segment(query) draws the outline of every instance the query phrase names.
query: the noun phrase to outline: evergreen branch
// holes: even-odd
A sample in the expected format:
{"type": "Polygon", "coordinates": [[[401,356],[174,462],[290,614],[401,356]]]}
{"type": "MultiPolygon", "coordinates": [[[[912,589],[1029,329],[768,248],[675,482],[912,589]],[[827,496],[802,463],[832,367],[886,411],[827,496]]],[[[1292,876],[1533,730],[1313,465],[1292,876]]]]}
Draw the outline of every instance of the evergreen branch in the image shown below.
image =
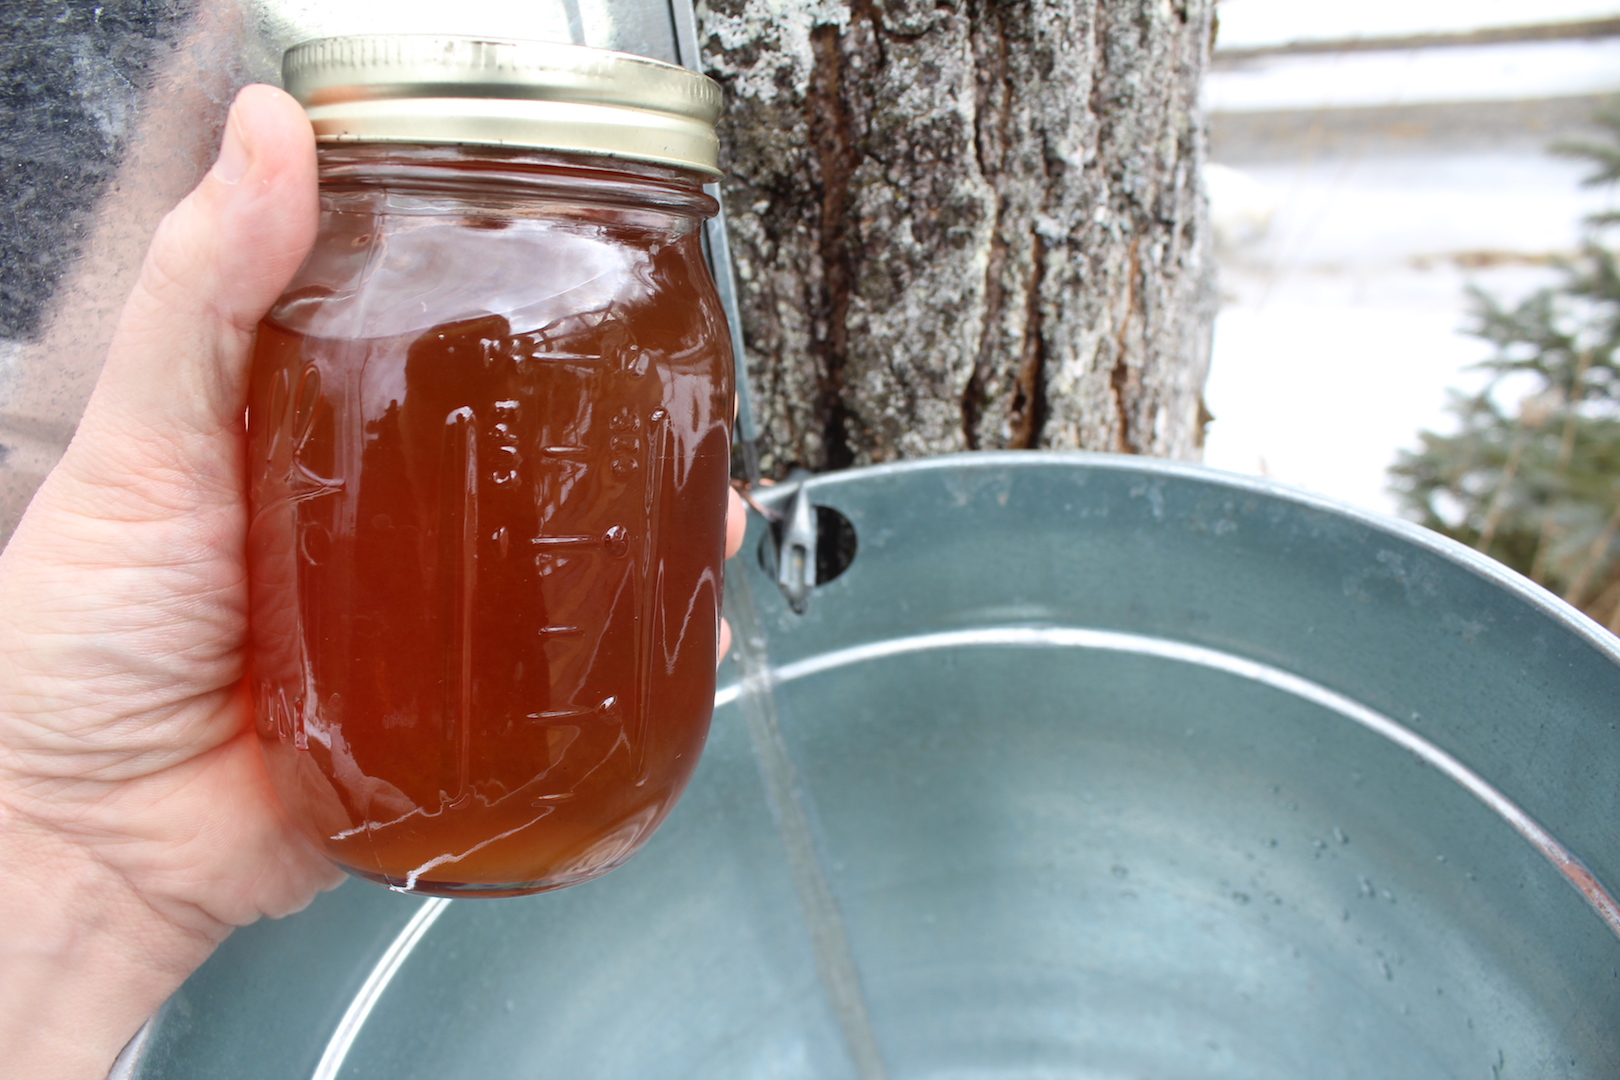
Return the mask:
{"type": "Polygon", "coordinates": [[[1596,165],[1597,170],[1582,180],[1583,186],[1597,186],[1620,179],[1620,96],[1607,100],[1593,118],[1597,125],[1606,129],[1607,141],[1566,140],[1555,143],[1551,148],[1552,152],[1560,156],[1584,159],[1596,165]]]}

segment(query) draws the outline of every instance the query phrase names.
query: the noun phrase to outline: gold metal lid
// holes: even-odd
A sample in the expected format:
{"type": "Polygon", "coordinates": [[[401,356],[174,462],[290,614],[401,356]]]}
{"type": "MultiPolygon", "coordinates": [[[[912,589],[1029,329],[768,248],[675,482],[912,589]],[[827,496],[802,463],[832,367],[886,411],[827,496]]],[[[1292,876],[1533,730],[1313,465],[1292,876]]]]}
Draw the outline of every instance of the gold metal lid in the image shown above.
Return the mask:
{"type": "Polygon", "coordinates": [[[515,146],[598,154],[685,167],[718,177],[718,143],[714,127],[721,108],[720,88],[712,80],[681,67],[625,53],[552,43],[417,35],[370,35],[311,40],[288,49],[283,62],[284,86],[306,109],[319,141],[448,143],[515,146]]]}

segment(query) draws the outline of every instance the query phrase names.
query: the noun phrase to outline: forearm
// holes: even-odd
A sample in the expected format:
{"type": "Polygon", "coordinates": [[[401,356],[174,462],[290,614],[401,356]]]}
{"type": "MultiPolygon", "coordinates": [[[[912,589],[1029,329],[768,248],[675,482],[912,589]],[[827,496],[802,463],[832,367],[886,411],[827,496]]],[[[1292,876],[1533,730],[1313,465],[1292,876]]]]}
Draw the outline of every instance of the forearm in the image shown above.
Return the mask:
{"type": "Polygon", "coordinates": [[[0,806],[0,1077],[4,1080],[103,1080],[119,1050],[155,1010],[206,957],[226,929],[184,929],[136,898],[115,871],[0,806]]]}

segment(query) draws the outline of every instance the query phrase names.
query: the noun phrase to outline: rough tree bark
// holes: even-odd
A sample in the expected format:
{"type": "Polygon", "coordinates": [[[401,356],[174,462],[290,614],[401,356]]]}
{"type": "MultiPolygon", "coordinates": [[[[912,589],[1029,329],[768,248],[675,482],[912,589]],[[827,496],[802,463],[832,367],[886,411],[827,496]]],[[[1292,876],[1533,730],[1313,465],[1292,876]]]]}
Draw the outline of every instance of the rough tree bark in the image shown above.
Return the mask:
{"type": "Polygon", "coordinates": [[[973,448],[1083,448],[1187,458],[1198,455],[1213,299],[1199,167],[1204,147],[1196,94],[1210,45],[1213,0],[709,0],[698,9],[705,64],[728,92],[722,135],[727,199],[753,388],[767,472],[801,464],[819,470],[973,448]]]}

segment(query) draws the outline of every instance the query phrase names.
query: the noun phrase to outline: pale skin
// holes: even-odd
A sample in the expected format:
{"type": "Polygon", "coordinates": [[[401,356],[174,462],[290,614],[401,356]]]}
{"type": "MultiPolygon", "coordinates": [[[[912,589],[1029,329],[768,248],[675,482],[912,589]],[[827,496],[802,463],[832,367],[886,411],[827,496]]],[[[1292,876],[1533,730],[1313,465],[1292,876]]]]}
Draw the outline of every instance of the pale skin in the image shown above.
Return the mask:
{"type": "MultiPolygon", "coordinates": [[[[288,823],[267,783],[244,690],[246,627],[244,413],[253,329],[304,259],[316,229],[315,149],[308,121],[293,99],[269,86],[249,86],[236,98],[215,167],[159,227],[75,439],[39,491],[0,560],[0,1008],[0,1079],[103,1080],[122,1045],[234,927],[298,911],[342,878],[288,823]]],[[[743,514],[733,495],[727,555],[742,543],[743,514]]]]}

